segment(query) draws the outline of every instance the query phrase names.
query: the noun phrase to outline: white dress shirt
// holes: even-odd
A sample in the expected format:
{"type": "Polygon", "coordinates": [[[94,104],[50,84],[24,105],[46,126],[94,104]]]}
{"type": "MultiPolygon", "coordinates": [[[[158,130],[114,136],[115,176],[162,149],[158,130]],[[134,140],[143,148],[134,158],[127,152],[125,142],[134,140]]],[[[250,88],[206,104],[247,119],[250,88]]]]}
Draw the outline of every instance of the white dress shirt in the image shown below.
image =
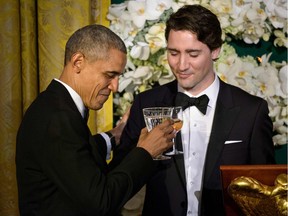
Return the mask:
{"type": "Polygon", "coordinates": [[[184,159],[186,179],[186,186],[188,198],[188,205],[187,214],[188,216],[192,215],[195,216],[200,214],[200,205],[201,201],[202,189],[203,172],[207,148],[210,136],[214,114],[215,110],[216,102],[219,90],[219,79],[215,74],[215,79],[213,83],[206,89],[198,95],[192,95],[185,91],[178,85],[178,91],[182,92],[191,97],[198,97],[205,94],[209,97],[209,101],[207,109],[206,115],[202,114],[195,106],[188,107],[183,113],[183,120],[184,118],[183,126],[181,130],[182,142],[184,155],[184,159]]]}
{"type": "MultiPolygon", "coordinates": [[[[86,107],[85,106],[81,98],[77,92],[68,85],[60,80],[55,78],[53,79],[56,81],[57,81],[63,85],[67,90],[71,96],[74,102],[82,117],[84,118],[85,114],[86,107]]],[[[111,156],[111,152],[112,146],[109,136],[105,133],[103,132],[101,133],[100,133],[105,140],[106,142],[107,148],[107,152],[106,159],[109,160],[111,156]]]]}

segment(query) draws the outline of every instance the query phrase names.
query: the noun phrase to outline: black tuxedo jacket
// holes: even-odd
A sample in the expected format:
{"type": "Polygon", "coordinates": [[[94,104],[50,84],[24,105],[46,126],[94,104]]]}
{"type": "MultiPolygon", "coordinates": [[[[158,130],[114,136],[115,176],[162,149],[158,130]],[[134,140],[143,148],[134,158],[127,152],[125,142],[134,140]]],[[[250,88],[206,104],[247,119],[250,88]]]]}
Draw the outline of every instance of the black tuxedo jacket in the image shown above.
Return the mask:
{"type": "Polygon", "coordinates": [[[21,215],[33,216],[34,215],[40,216],[45,215],[49,216],[100,215],[115,215],[121,208],[144,184],[151,175],[154,167],[152,158],[148,152],[141,148],[134,148],[128,156],[112,171],[108,172],[109,168],[106,163],[106,144],[100,135],[94,139],[71,97],[69,93],[63,85],[56,81],[52,81],[47,90],[40,94],[27,111],[20,126],[17,137],[16,158],[17,178],[19,197],[19,207],[21,215]]]}
{"type": "MultiPolygon", "coordinates": [[[[258,97],[253,96],[238,88],[220,81],[220,88],[216,106],[215,114],[205,162],[201,211],[201,215],[224,215],[224,211],[222,201],[220,171],[219,165],[256,164],[265,164],[274,163],[274,151],[272,139],[272,122],[268,115],[268,107],[266,101],[258,97]],[[228,145],[223,143],[230,140],[242,140],[242,142],[228,145]]],[[[183,155],[178,155],[167,161],[154,161],[158,168],[153,177],[147,184],[143,215],[147,216],[160,215],[173,215],[177,216],[186,215],[187,211],[187,198],[185,172],[183,155]]],[[[145,127],[142,109],[146,107],[159,106],[169,106],[174,105],[175,97],[177,93],[177,81],[172,82],[152,89],[142,93],[136,96],[130,112],[130,116],[121,138],[121,144],[115,152],[115,161],[127,153],[127,149],[132,149],[138,139],[141,128],[145,127]]],[[[178,135],[177,139],[181,140],[178,135]]]]}

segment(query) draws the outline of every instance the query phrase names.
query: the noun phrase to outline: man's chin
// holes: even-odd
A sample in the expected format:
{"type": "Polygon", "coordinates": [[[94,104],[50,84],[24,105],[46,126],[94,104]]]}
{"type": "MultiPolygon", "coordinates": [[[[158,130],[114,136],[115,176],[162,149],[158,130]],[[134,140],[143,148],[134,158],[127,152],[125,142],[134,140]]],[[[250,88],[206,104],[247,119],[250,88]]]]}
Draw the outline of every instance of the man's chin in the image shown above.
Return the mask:
{"type": "Polygon", "coordinates": [[[98,103],[100,104],[96,104],[98,105],[94,107],[95,109],[93,110],[99,110],[103,108],[104,104],[105,103],[102,104],[98,103]]]}
{"type": "Polygon", "coordinates": [[[90,109],[95,110],[100,110],[102,107],[103,109],[103,107],[105,103],[108,99],[108,97],[103,97],[100,99],[99,97],[97,101],[94,101],[94,103],[90,103],[91,106],[90,109]]]}
{"type": "Polygon", "coordinates": [[[96,110],[102,109],[104,105],[108,98],[106,99],[105,100],[98,103],[97,106],[96,110]]]}

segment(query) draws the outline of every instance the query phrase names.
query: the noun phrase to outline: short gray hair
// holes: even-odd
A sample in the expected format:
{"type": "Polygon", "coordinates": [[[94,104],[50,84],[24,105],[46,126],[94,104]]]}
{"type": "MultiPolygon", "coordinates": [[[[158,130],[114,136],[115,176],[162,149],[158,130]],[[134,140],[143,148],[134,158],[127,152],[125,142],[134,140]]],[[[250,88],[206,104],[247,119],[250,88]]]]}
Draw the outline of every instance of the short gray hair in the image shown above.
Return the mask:
{"type": "Polygon", "coordinates": [[[126,54],[127,54],[127,50],[125,45],[121,38],[108,28],[101,25],[94,24],[92,25],[88,25],[75,31],[68,40],[65,47],[65,52],[64,65],[66,65],[70,60],[73,54],[77,52],[81,52],[86,58],[92,61],[99,59],[104,59],[108,57],[108,51],[111,49],[116,49],[126,54]]]}

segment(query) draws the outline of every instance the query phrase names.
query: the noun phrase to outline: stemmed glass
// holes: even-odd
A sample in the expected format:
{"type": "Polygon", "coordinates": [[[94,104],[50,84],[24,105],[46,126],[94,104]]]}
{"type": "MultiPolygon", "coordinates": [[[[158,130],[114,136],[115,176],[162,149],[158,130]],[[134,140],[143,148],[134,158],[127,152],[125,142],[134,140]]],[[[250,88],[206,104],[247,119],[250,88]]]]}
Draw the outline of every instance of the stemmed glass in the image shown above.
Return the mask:
{"type": "MultiPolygon", "coordinates": [[[[183,125],[183,111],[181,106],[176,106],[178,107],[171,107],[171,115],[170,117],[174,122],[173,126],[177,133],[179,132],[183,125]]],[[[174,155],[183,154],[183,152],[178,150],[176,146],[176,142],[174,137],[173,139],[173,150],[170,152],[165,153],[165,155],[174,155]]]]}
{"type": "MultiPolygon", "coordinates": [[[[143,114],[146,126],[148,131],[151,131],[156,125],[160,124],[167,119],[171,119],[171,107],[151,107],[147,108],[144,108],[143,110],[143,114]]],[[[171,158],[162,154],[153,159],[156,160],[166,160],[171,158]]]]}

